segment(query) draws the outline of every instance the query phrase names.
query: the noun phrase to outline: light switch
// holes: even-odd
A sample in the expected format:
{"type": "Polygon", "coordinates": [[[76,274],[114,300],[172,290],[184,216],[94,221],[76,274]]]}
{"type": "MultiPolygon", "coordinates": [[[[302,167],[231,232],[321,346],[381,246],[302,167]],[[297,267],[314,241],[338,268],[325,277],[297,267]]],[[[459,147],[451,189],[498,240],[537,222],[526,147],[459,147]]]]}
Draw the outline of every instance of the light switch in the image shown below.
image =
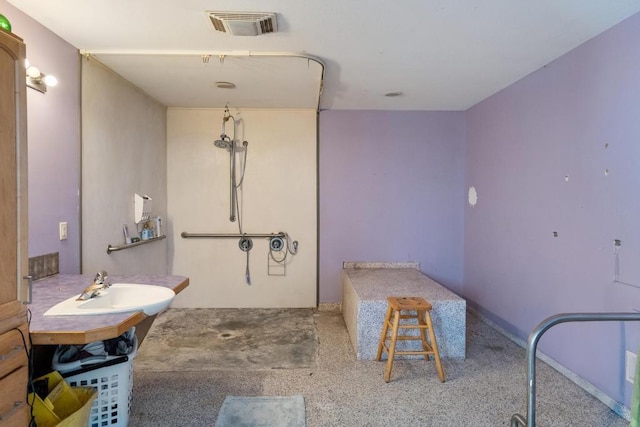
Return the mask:
{"type": "Polygon", "coordinates": [[[66,240],[67,238],[67,222],[60,222],[59,225],[59,240],[66,240]]]}

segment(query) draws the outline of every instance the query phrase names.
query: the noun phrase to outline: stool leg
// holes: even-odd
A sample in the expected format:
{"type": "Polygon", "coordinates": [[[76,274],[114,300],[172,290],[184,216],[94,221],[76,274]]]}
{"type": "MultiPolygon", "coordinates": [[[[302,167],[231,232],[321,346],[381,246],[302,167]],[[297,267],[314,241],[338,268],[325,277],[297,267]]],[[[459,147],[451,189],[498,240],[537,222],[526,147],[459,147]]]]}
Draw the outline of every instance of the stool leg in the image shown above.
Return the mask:
{"type": "Polygon", "coordinates": [[[400,310],[395,310],[394,315],[391,334],[391,341],[388,352],[388,358],[385,371],[384,378],[387,383],[390,381],[391,374],[396,344],[398,334],[400,315],[400,310]]]}
{"type": "Polygon", "coordinates": [[[376,361],[380,361],[382,354],[385,342],[387,338],[388,328],[391,320],[391,316],[392,308],[388,305],[387,309],[382,330],[378,348],[377,352],[376,361]]]}
{"type": "MultiPolygon", "coordinates": [[[[424,352],[428,352],[433,351],[427,340],[425,328],[421,328],[419,329],[422,346],[424,352]]],[[[428,326],[425,320],[427,312],[426,310],[422,311],[417,311],[418,316],[417,317],[419,326],[420,325],[428,326]]],[[[430,360],[429,354],[423,354],[426,361],[430,360]]]]}
{"type": "Polygon", "coordinates": [[[438,373],[439,378],[441,382],[445,382],[445,374],[441,362],[438,348],[431,318],[430,313],[426,310],[425,316],[428,327],[429,335],[436,365],[438,373]]]}

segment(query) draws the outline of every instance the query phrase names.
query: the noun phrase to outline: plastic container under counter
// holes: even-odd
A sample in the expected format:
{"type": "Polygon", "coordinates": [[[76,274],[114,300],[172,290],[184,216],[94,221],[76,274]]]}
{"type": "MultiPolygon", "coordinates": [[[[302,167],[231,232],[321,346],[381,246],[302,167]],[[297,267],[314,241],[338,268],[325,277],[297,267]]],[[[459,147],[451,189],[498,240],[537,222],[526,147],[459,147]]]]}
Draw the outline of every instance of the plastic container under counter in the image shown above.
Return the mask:
{"type": "Polygon", "coordinates": [[[53,366],[62,373],[63,377],[71,387],[94,387],[98,392],[98,396],[93,402],[89,418],[88,427],[99,427],[107,425],[111,427],[127,427],[130,413],[133,384],[133,361],[137,354],[138,341],[134,338],[134,349],[130,354],[121,356],[107,356],[104,362],[84,365],[79,361],[68,364],[62,364],[57,361],[56,355],[54,355],[53,366]]]}

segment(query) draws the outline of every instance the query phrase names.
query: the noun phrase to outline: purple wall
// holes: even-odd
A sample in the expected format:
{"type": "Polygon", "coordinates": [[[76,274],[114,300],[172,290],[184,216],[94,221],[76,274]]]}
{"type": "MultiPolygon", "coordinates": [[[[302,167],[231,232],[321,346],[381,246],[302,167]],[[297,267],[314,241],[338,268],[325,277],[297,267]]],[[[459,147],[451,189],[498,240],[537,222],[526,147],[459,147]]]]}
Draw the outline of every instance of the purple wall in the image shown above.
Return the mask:
{"type": "MultiPolygon", "coordinates": [[[[640,309],[640,288],[611,283],[614,273],[614,239],[621,239],[620,262],[620,280],[640,285],[640,91],[640,15],[636,15],[467,111],[466,183],[478,190],[478,205],[465,207],[464,258],[464,295],[488,315],[523,338],[545,317],[562,312],[627,312],[640,309]]],[[[631,385],[624,381],[624,349],[637,351],[640,338],[640,324],[583,323],[558,326],[546,333],[540,344],[541,350],[618,401],[630,405],[631,385]]]]}
{"type": "Polygon", "coordinates": [[[320,115],[319,139],[319,189],[320,195],[319,274],[320,302],[340,302],[342,297],[341,272],[343,261],[416,261],[421,263],[421,270],[455,292],[461,291],[464,184],[464,113],[455,112],[322,111],[320,115]]]}
{"type": "Polygon", "coordinates": [[[59,82],[58,86],[50,88],[45,95],[32,89],[27,90],[29,210],[29,257],[59,251],[60,271],[64,273],[80,273],[80,236],[79,213],[80,199],[79,195],[80,181],[80,112],[79,83],[80,73],[78,52],[75,48],[4,0],[0,0],[0,12],[10,20],[14,33],[23,38],[27,47],[27,57],[32,65],[37,66],[42,72],[56,76],[59,82]],[[68,221],[68,239],[60,242],[58,234],[58,222],[68,221]]]}

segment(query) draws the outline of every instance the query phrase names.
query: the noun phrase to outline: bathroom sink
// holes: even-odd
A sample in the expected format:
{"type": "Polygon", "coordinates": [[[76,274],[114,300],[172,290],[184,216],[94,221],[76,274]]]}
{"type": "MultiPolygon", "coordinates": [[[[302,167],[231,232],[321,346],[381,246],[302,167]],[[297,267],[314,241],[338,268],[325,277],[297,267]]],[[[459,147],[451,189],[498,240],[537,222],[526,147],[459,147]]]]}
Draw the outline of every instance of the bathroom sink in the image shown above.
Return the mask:
{"type": "Polygon", "coordinates": [[[123,283],[115,283],[106,289],[100,290],[98,295],[88,300],[77,301],[79,294],[57,304],[44,313],[44,316],[69,315],[97,315],[136,311],[142,311],[148,315],[154,315],[167,308],[175,296],[174,290],[161,286],[123,283]]]}

